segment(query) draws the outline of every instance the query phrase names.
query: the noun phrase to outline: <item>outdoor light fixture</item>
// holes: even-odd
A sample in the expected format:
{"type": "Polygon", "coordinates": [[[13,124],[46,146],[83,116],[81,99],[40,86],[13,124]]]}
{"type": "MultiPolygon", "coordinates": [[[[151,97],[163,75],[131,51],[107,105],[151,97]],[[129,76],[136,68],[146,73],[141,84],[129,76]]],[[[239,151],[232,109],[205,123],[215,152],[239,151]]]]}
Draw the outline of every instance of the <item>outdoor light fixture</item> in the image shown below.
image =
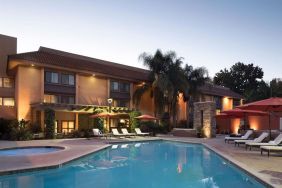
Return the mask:
{"type": "Polygon", "coordinates": [[[94,77],[97,75],[93,74],[91,75],[94,77]]]}
{"type": "Polygon", "coordinates": [[[113,100],[112,98],[108,98],[107,100],[108,104],[110,104],[114,101],[113,100]]]}
{"type": "Polygon", "coordinates": [[[30,65],[33,67],[36,65],[32,64],[30,65]]]}

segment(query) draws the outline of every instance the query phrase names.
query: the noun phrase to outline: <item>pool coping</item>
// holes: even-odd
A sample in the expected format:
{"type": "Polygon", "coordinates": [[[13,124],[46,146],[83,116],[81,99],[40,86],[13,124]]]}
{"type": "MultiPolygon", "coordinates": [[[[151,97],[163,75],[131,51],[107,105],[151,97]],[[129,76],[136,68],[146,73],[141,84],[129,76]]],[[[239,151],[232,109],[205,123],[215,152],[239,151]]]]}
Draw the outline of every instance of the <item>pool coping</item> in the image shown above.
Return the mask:
{"type": "MultiPolygon", "coordinates": [[[[43,170],[51,169],[60,168],[72,162],[81,158],[83,158],[112,146],[114,144],[134,143],[143,142],[162,141],[166,141],[184,143],[197,144],[201,145],[210,150],[214,152],[225,160],[227,161],[248,175],[252,177],[256,180],[263,185],[267,187],[274,188],[274,186],[262,179],[254,172],[253,172],[244,164],[223,153],[215,148],[207,144],[200,141],[190,140],[189,141],[176,139],[175,140],[175,136],[173,139],[169,138],[163,138],[144,140],[124,140],[112,141],[104,142],[105,146],[101,146],[83,154],[81,154],[78,156],[74,156],[73,158],[50,165],[45,165],[27,168],[17,169],[14,170],[0,171],[0,176],[5,175],[13,175],[13,174],[29,172],[43,170]]],[[[53,147],[63,148],[65,149],[61,151],[57,151],[57,152],[61,152],[68,148],[67,146],[50,146],[53,147]]],[[[46,147],[44,146],[23,146],[24,148],[33,147],[46,147]]],[[[8,148],[1,148],[4,149],[12,149],[12,147],[8,148]]],[[[23,148],[21,147],[13,147],[16,148],[23,148]]]]}

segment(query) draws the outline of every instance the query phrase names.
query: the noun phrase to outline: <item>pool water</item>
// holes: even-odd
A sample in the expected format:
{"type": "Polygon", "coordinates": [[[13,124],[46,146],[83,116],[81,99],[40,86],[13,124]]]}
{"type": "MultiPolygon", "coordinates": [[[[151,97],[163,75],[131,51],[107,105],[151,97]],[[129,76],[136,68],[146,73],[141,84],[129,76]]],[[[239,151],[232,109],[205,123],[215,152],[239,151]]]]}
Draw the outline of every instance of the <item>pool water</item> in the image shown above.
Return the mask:
{"type": "MultiPolygon", "coordinates": [[[[20,148],[16,148],[6,149],[1,149],[0,152],[0,157],[3,156],[26,156],[30,155],[43,154],[58,151],[62,150],[62,148],[56,147],[24,147],[20,148]]],[[[1,188],[1,185],[0,187],[1,188]]]]}
{"type": "Polygon", "coordinates": [[[22,187],[33,188],[93,188],[128,188],[126,187],[141,188],[214,188],[225,187],[232,188],[256,188],[265,187],[254,179],[233,166],[212,151],[201,145],[195,144],[189,144],[174,142],[169,142],[155,141],[153,142],[139,143],[116,145],[70,163],[60,168],[5,176],[0,176],[0,187],[11,188],[18,188],[22,187]]]}

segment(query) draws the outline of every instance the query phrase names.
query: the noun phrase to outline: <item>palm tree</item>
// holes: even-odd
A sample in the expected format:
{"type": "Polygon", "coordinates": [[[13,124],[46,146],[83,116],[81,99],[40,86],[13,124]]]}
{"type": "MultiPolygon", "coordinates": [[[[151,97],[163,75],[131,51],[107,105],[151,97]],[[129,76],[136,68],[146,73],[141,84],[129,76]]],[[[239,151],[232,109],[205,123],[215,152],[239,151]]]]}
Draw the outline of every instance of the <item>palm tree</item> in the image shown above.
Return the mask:
{"type": "Polygon", "coordinates": [[[188,89],[188,95],[184,95],[185,99],[185,101],[187,101],[188,108],[186,108],[187,110],[187,115],[188,113],[187,120],[190,125],[194,119],[190,117],[193,117],[193,104],[195,100],[195,99],[199,92],[198,91],[199,87],[203,85],[208,81],[210,80],[207,69],[205,67],[193,68],[193,66],[186,65],[184,69],[184,73],[188,83],[189,84],[188,89]],[[185,97],[188,96],[187,98],[185,97]]]}
{"type": "Polygon", "coordinates": [[[138,106],[140,102],[142,95],[146,92],[150,92],[152,97],[154,101],[155,111],[155,116],[159,116],[163,114],[166,107],[166,109],[172,117],[173,125],[176,125],[177,121],[177,117],[179,98],[179,94],[182,93],[185,100],[190,100],[190,96],[193,96],[196,92],[199,86],[203,85],[207,78],[207,71],[205,68],[201,68],[193,69],[193,67],[187,65],[183,68],[182,66],[183,62],[183,58],[177,58],[175,52],[170,51],[164,54],[163,54],[161,50],[157,50],[155,54],[151,55],[146,53],[140,54],[139,60],[142,60],[145,66],[149,68],[150,72],[149,77],[150,82],[143,85],[136,90],[133,95],[133,102],[138,106]]]}

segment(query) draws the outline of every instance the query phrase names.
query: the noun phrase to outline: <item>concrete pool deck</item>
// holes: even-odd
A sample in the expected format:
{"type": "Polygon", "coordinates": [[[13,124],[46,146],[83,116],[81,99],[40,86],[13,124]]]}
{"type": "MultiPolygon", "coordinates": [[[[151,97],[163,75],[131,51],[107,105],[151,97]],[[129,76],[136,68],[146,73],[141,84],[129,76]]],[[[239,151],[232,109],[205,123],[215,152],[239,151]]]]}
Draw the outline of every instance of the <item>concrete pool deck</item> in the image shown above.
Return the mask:
{"type": "Polygon", "coordinates": [[[107,147],[112,143],[122,142],[137,141],[157,140],[161,139],[166,140],[179,141],[193,143],[201,143],[218,153],[228,160],[252,174],[273,187],[282,187],[282,154],[272,154],[268,158],[266,154],[261,157],[259,148],[252,151],[247,151],[243,145],[240,147],[234,147],[234,144],[225,144],[223,135],[213,139],[206,139],[183,137],[176,137],[163,135],[158,137],[150,137],[144,138],[140,137],[131,139],[89,139],[91,140],[83,139],[69,139],[47,140],[23,141],[0,141],[0,149],[12,147],[33,146],[58,146],[65,147],[65,150],[46,154],[30,156],[18,156],[0,157],[0,175],[7,174],[14,172],[26,171],[41,168],[54,168],[83,156],[87,155],[107,147]]]}

